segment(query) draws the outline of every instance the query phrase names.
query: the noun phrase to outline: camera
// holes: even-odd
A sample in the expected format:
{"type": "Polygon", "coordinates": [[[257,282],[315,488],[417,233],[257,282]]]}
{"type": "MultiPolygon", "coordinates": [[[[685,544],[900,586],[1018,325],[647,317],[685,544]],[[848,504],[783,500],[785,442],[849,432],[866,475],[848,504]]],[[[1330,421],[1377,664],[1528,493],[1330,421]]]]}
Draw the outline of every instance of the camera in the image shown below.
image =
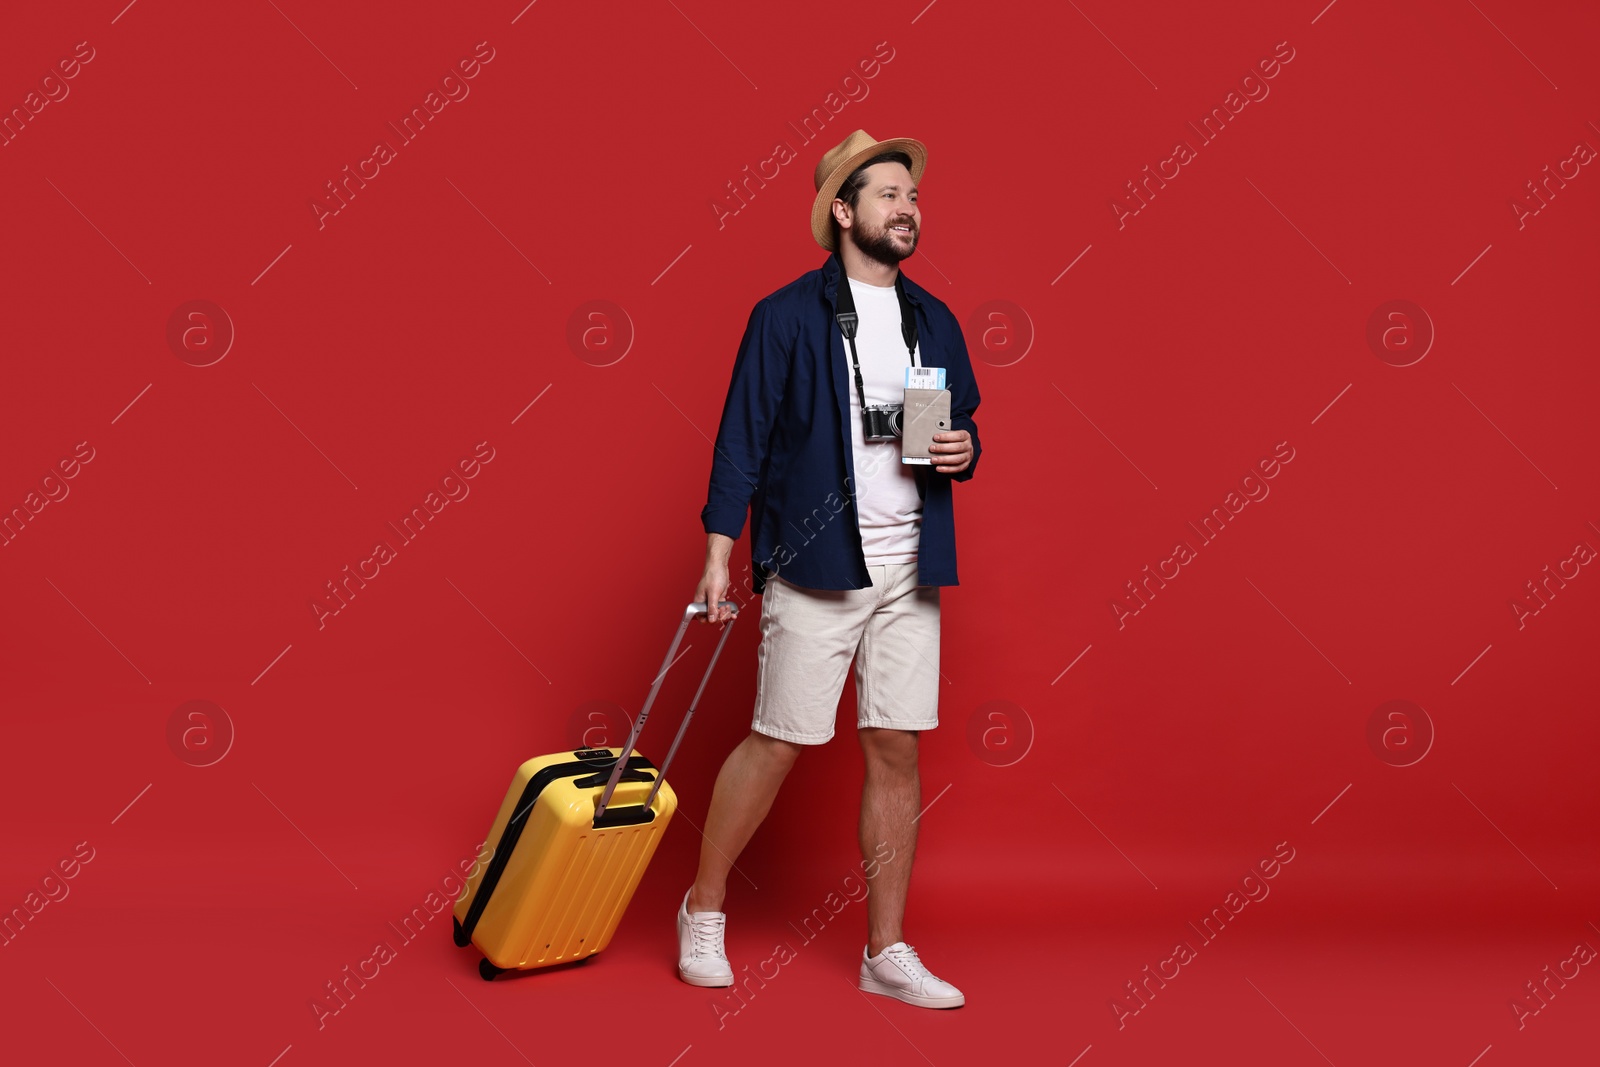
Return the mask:
{"type": "Polygon", "coordinates": [[[875,405],[866,407],[862,412],[864,440],[869,442],[894,440],[903,436],[903,405],[875,405]]]}

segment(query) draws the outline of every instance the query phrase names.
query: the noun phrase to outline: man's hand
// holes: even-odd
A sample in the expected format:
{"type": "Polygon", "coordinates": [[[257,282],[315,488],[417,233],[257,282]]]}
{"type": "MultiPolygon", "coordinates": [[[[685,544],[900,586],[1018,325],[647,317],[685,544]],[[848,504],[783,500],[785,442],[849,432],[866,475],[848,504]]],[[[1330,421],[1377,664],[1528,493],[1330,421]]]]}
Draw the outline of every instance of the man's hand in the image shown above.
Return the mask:
{"type": "Polygon", "coordinates": [[[973,454],[970,433],[965,430],[935,432],[933,436],[934,443],[930,445],[930,452],[935,460],[943,460],[933,468],[940,473],[953,474],[962,472],[970,465],[973,454]]]}
{"type": "Polygon", "coordinates": [[[721,606],[719,602],[724,599],[729,586],[729,575],[728,564],[734,541],[724,535],[713,533],[708,536],[707,553],[703,575],[695,591],[693,602],[706,604],[708,611],[700,616],[701,623],[723,623],[732,618],[734,613],[729,609],[721,606]]]}

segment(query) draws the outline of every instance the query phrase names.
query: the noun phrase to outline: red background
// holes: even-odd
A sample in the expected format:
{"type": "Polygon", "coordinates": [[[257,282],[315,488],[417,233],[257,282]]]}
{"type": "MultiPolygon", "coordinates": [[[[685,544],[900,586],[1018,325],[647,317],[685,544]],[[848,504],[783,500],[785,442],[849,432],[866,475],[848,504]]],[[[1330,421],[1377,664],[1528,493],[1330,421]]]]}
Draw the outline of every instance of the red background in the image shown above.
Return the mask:
{"type": "MultiPolygon", "coordinates": [[[[1600,980],[1584,968],[1519,1027],[1510,1001],[1582,943],[1598,947],[1594,708],[1597,577],[1582,569],[1522,625],[1510,602],[1581,543],[1599,547],[1592,324],[1598,191],[1587,166],[1520,221],[1513,199],[1599,134],[1592,4],[978,5],[947,0],[829,8],[707,2],[210,5],[112,2],[14,12],[0,41],[0,107],[18,108],[81,40],[94,57],[0,149],[0,187],[11,206],[4,271],[0,503],[10,515],[82,441],[94,455],[0,550],[6,621],[3,909],[20,908],[81,841],[94,856],[0,951],[5,1049],[21,1063],[573,1062],[605,1052],[639,1063],[971,1063],[1007,1053],[1046,1063],[1557,1064],[1592,1060],[1600,980]],[[566,746],[594,701],[635,710],[700,573],[709,445],[750,305],[823,260],[805,226],[819,154],[855,129],[925,141],[924,242],[905,269],[961,318],[980,382],[983,462],[957,494],[962,586],[945,590],[942,728],[923,736],[924,815],[907,938],[969,997],[959,1012],[925,1012],[854,991],[863,905],[803,945],[791,929],[854,870],[860,756],[848,732],[802,760],[731,883],[729,953],[753,967],[787,939],[797,957],[735,1014],[674,978],[671,914],[691,875],[715,768],[749,725],[759,600],[739,623],[672,778],[682,809],[610,950],[586,965],[484,985],[440,919],[410,945],[389,929],[477,847],[518,761],[566,746]],[[321,628],[309,604],[482,441],[494,450],[469,489],[321,628]],[[468,88],[321,227],[309,204],[483,40],[494,50],[468,88]],[[1391,299],[1420,306],[1437,334],[1421,360],[1367,342],[1368,319],[1391,299]],[[1282,441],[1295,455],[1210,545],[1188,531],[1282,441]],[[1212,944],[1190,929],[1283,841],[1295,855],[1212,944]],[[1211,144],[1189,130],[1282,43],[1294,55],[1211,144]],[[383,938],[398,956],[320,1027],[310,1001],[383,938]],[[892,54],[810,145],[790,129],[879,46],[892,54]],[[1121,627],[1110,603],[1183,538],[1198,555],[1121,627]],[[1112,1000],[1183,938],[1199,955],[1120,1026],[1112,1000]],[[1197,156],[1121,225],[1112,201],[1184,138],[1197,156]],[[719,222],[713,202],[782,140],[799,156],[719,222]],[[219,306],[237,336],[212,365],[221,320],[174,348],[167,323],[191,299],[219,306]],[[1391,699],[1423,709],[1374,744],[1368,722],[1391,699]],[[594,299],[615,304],[597,332],[570,342],[572,316],[594,299]],[[220,706],[187,741],[168,724],[193,699],[220,706]]],[[[695,629],[643,749],[659,758],[711,643],[695,629]]]]}

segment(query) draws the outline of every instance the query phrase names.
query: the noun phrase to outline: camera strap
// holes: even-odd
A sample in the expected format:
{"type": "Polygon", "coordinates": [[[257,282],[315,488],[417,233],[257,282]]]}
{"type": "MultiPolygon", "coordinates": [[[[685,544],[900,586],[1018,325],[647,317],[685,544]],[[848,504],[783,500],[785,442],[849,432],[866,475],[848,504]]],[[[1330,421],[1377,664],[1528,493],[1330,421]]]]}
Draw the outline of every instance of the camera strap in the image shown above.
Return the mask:
{"type": "MultiPolygon", "coordinates": [[[[862,411],[866,412],[867,404],[855,339],[859,322],[848,278],[840,259],[840,275],[836,298],[836,319],[849,345],[855,382],[862,411]]],[[[902,334],[908,348],[911,365],[917,367],[916,356],[918,333],[914,312],[905,291],[902,274],[897,271],[894,285],[900,308],[902,334]]]]}

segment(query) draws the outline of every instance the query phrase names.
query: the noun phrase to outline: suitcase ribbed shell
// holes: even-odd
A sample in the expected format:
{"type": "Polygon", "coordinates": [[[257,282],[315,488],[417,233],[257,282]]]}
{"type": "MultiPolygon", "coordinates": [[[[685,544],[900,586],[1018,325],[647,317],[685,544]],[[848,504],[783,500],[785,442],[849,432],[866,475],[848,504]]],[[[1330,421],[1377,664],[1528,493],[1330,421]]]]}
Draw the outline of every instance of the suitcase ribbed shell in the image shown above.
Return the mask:
{"type": "MultiPolygon", "coordinates": [[[[604,782],[595,761],[583,763],[567,752],[532,759],[520,766],[487,838],[495,845],[496,857],[470,880],[455,908],[456,919],[470,928],[471,941],[493,966],[504,969],[530,969],[584,958],[606,948],[676,808],[676,796],[664,781],[651,806],[650,821],[593,827],[594,813],[604,782]],[[486,879],[494,882],[475,922],[469,924],[474,902],[486,879]],[[501,854],[508,826],[515,831],[515,843],[502,861],[501,854]],[[542,774],[547,780],[530,801],[527,797],[529,783],[542,774]]],[[[636,755],[630,762],[653,780],[620,782],[605,817],[635,817],[656,776],[648,761],[636,755]]]]}

